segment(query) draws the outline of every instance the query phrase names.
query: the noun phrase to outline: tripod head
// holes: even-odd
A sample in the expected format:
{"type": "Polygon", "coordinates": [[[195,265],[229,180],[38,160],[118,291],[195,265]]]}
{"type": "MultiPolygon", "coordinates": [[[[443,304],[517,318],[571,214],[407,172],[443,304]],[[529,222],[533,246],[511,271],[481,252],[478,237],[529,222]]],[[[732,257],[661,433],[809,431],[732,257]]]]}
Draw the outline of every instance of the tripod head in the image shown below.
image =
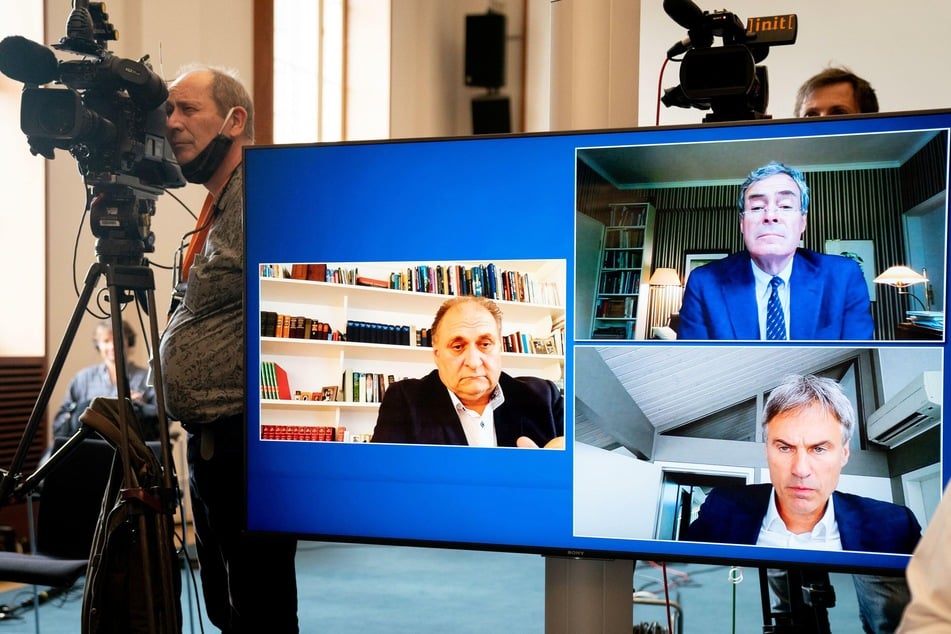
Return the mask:
{"type": "Polygon", "coordinates": [[[155,203],[159,192],[151,188],[143,188],[140,184],[123,182],[127,179],[117,178],[114,182],[87,184],[90,229],[96,238],[95,251],[100,262],[134,265],[144,264],[143,255],[154,251],[155,236],[151,229],[151,220],[155,213],[155,203]]]}

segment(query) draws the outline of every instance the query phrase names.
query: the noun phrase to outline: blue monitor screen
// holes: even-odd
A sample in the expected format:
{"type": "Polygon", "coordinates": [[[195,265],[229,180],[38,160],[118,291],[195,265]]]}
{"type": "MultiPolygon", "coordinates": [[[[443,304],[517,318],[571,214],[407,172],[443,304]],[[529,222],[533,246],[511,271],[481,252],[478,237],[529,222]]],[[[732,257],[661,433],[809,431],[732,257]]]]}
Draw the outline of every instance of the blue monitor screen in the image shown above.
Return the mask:
{"type": "Polygon", "coordinates": [[[312,539],[456,547],[590,557],[817,565],[836,570],[901,570],[934,509],[948,476],[942,461],[949,442],[942,423],[950,111],[617,130],[246,148],[246,235],[247,519],[250,530],[312,539]],[[433,338],[433,322],[444,301],[470,295],[488,298],[501,310],[500,326],[489,342],[433,338]],[[490,350],[498,380],[482,413],[465,406],[460,372],[481,362],[450,357],[470,345],[490,350]],[[772,274],[782,278],[778,298],[785,341],[766,340],[772,274]],[[824,386],[837,395],[826,408],[791,397],[796,381],[824,386]],[[873,532],[867,522],[890,517],[873,532]]]}

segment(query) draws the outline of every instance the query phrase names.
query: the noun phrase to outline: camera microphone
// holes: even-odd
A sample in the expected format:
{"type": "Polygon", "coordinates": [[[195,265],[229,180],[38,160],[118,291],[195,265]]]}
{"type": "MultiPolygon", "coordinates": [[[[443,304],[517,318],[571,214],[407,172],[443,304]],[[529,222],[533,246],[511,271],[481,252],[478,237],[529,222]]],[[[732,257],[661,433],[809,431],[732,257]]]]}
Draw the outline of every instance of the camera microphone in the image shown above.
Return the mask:
{"type": "Polygon", "coordinates": [[[690,0],[664,0],[663,4],[663,8],[667,15],[681,26],[689,31],[702,24],[704,12],[694,3],[690,0]]]}
{"type": "Polygon", "coordinates": [[[0,72],[13,79],[28,84],[39,85],[48,83],[58,78],[58,61],[53,51],[48,48],[21,36],[16,35],[5,37],[0,43],[0,72]]]}

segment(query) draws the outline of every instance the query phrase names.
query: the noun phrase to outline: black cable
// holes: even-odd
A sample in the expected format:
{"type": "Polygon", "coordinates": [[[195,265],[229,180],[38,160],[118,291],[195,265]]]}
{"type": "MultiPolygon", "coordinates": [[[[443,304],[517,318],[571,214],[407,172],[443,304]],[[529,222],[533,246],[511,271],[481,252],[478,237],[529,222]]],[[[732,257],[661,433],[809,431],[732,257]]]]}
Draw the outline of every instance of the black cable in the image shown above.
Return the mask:
{"type": "Polygon", "coordinates": [[[197,220],[197,215],[177,196],[169,189],[165,189],[164,192],[173,198],[177,202],[191,215],[193,219],[197,220]]]}

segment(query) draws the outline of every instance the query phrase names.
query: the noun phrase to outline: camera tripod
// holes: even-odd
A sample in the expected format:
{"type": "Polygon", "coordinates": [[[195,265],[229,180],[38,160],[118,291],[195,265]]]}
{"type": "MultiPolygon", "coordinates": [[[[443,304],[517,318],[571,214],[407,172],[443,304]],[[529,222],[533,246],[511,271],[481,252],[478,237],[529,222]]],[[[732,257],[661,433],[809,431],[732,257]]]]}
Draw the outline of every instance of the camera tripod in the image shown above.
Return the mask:
{"type": "MultiPolygon", "coordinates": [[[[108,240],[97,241],[97,260],[88,270],[82,291],[9,468],[0,481],[0,504],[29,495],[83,438],[95,432],[86,422],[87,413],[100,422],[95,431],[113,427],[102,435],[114,445],[121,469],[121,483],[109,482],[87,569],[83,605],[83,633],[120,631],[162,634],[181,631],[180,581],[173,539],[173,520],[178,492],[175,480],[164,401],[164,388],[158,352],[152,354],[151,367],[157,402],[161,455],[158,475],[143,478],[143,468],[135,448],[143,446],[130,402],[121,306],[140,297],[146,298],[151,340],[156,347],[159,337],[155,311],[153,271],[146,265],[127,262],[142,262],[140,250],[139,257],[101,255],[100,246],[108,253],[111,245],[108,240]],[[105,277],[115,345],[117,408],[104,416],[87,408],[80,430],[31,475],[22,479],[23,465],[85,311],[100,278],[105,277]]],[[[120,243],[118,252],[126,250],[120,243]]]]}

